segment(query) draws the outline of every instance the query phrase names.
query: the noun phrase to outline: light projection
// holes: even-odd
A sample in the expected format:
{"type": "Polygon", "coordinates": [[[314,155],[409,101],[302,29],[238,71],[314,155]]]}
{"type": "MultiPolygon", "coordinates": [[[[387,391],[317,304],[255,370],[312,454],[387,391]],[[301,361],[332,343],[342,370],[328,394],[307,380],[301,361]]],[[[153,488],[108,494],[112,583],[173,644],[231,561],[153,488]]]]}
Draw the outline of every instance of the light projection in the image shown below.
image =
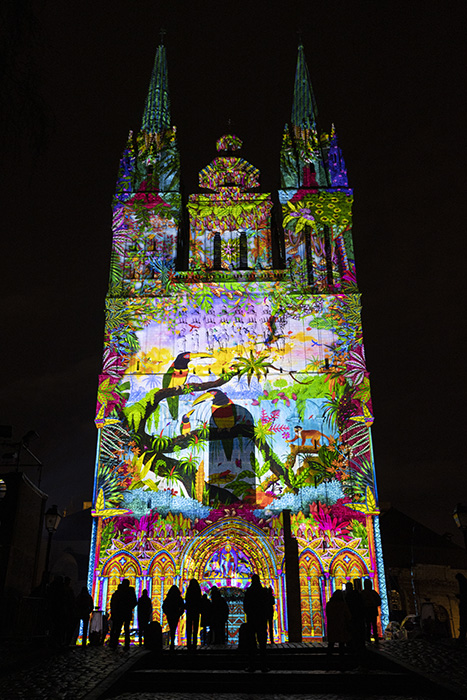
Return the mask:
{"type": "MultiPolygon", "coordinates": [[[[162,601],[173,582],[184,592],[190,578],[197,577],[204,592],[217,585],[232,605],[228,636],[233,642],[242,621],[241,592],[255,571],[276,597],[275,639],[284,642],[288,635],[283,510],[291,511],[292,532],[298,543],[303,640],[321,639],[325,632],[324,608],[332,592],[352,578],[370,578],[383,599],[383,619],[387,615],[370,429],[373,419],[369,381],[365,360],[351,233],[352,194],[334,129],[329,136],[317,132],[316,111],[302,46],[299,50],[291,127],[286,127],[281,157],[282,187],[278,194],[280,211],[274,213],[272,196],[259,192],[259,171],[238,154],[243,142],[231,133],[217,140],[218,157],[199,173],[200,194],[189,195],[185,218],[179,186],[179,160],[175,128],[171,126],[165,48],[159,46],[140,133],[130,136],[121,161],[114,204],[113,247],[107,302],[103,367],[99,380],[96,421],[99,432],[94,489],[94,524],[89,576],[96,605],[108,611],[111,594],[125,576],[138,592],[148,588],[157,620],[162,621],[162,601]]],[[[183,623],[179,630],[179,642],[184,638],[183,623]]]]}

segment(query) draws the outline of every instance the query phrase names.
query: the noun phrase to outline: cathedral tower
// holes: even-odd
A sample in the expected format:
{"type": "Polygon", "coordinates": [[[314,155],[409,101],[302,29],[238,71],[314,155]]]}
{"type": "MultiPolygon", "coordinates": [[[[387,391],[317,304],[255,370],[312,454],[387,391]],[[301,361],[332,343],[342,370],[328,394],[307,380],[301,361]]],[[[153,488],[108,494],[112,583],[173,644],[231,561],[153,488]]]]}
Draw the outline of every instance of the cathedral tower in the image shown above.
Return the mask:
{"type": "MultiPolygon", "coordinates": [[[[129,578],[139,594],[146,588],[152,598],[155,618],[163,623],[162,600],[174,582],[184,592],[190,578],[197,577],[203,590],[219,587],[230,603],[229,638],[234,642],[242,616],[242,592],[254,572],[274,591],[277,612],[274,623],[275,641],[286,641],[297,613],[301,632],[294,623],[293,639],[316,640],[325,636],[324,608],[332,592],[351,578],[370,579],[383,598],[383,623],[387,616],[370,427],[373,422],[368,373],[365,362],[351,232],[352,193],[334,128],[329,135],[321,131],[303,47],[299,47],[291,120],[285,131],[280,159],[281,189],[273,195],[260,192],[260,172],[243,157],[243,143],[235,134],[225,134],[216,142],[217,157],[199,173],[200,193],[190,195],[184,212],[179,188],[179,158],[175,128],[171,124],[165,47],[158,48],[140,133],[130,135],[121,161],[114,204],[112,260],[106,317],[104,359],[99,385],[96,419],[98,439],[93,508],[94,522],[89,579],[97,607],[108,610],[110,597],[122,578],[129,578]],[[291,550],[298,552],[296,590],[293,596],[291,550]]],[[[178,639],[184,641],[183,624],[178,639]]]]}

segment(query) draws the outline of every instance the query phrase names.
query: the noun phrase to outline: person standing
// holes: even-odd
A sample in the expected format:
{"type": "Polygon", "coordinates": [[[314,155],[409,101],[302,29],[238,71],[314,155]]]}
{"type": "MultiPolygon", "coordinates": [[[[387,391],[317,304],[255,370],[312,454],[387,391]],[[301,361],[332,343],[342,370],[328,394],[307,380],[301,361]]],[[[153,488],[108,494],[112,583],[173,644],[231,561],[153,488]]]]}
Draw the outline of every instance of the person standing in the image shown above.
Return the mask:
{"type": "Polygon", "coordinates": [[[147,589],[144,589],[138,601],[137,606],[138,626],[139,644],[143,644],[143,638],[146,643],[146,631],[152,619],[153,612],[151,599],[149,597],[147,589]]]}
{"type": "Polygon", "coordinates": [[[378,629],[377,627],[378,609],[381,604],[381,599],[378,593],[373,588],[371,579],[364,579],[364,588],[362,595],[364,604],[365,624],[365,638],[367,642],[371,642],[371,638],[373,635],[375,642],[375,646],[379,645],[378,629]]]}
{"type": "MultiPolygon", "coordinates": [[[[75,610],[77,621],[77,626],[82,620],[83,624],[83,628],[81,645],[85,648],[87,641],[87,635],[90,615],[93,611],[94,607],[93,599],[86,586],[83,586],[75,601],[75,610]]],[[[79,634],[79,626],[78,628],[78,632],[75,632],[75,635],[79,634]]]]}
{"type": "Polygon", "coordinates": [[[186,623],[187,645],[188,651],[196,651],[199,623],[201,611],[201,607],[202,595],[200,586],[198,581],[195,578],[191,579],[187,588],[185,597],[186,617],[186,623]]]}
{"type": "Polygon", "coordinates": [[[340,664],[342,665],[343,656],[345,652],[345,645],[351,640],[350,629],[351,614],[344,597],[344,592],[341,590],[335,590],[326,606],[326,619],[327,623],[326,628],[328,646],[327,647],[327,659],[329,664],[333,651],[334,646],[337,642],[339,649],[339,654],[340,664]]]}
{"type": "Polygon", "coordinates": [[[109,643],[109,647],[115,649],[117,648],[123,622],[123,611],[122,598],[123,592],[122,583],[120,583],[117,588],[111,596],[110,605],[111,625],[111,629],[109,643]]]}
{"type": "Polygon", "coordinates": [[[130,585],[130,581],[127,579],[123,579],[122,584],[122,609],[123,623],[125,638],[124,648],[128,649],[130,645],[130,627],[133,616],[133,611],[137,603],[135,588],[130,585]]]}
{"type": "Polygon", "coordinates": [[[184,603],[179,589],[176,585],[172,585],[168,592],[163,604],[163,611],[166,616],[170,632],[170,650],[173,651],[175,646],[175,637],[180,618],[184,611],[184,603]]]}
{"type": "Polygon", "coordinates": [[[273,592],[272,587],[266,588],[267,618],[267,622],[269,637],[270,644],[274,644],[274,637],[273,622],[274,616],[275,598],[273,592]]]}
{"type": "Polygon", "coordinates": [[[247,670],[252,671],[256,671],[256,662],[257,648],[259,647],[260,660],[261,670],[265,673],[268,669],[266,663],[267,623],[268,609],[267,590],[262,586],[258,574],[252,574],[251,584],[246,590],[243,605],[246,616],[249,637],[251,640],[251,645],[249,657],[249,666],[247,670]]]}
{"type": "Polygon", "coordinates": [[[350,611],[351,616],[350,625],[351,643],[353,652],[359,666],[363,666],[365,655],[365,614],[363,597],[361,592],[350,581],[346,583],[345,600],[350,611]]]}

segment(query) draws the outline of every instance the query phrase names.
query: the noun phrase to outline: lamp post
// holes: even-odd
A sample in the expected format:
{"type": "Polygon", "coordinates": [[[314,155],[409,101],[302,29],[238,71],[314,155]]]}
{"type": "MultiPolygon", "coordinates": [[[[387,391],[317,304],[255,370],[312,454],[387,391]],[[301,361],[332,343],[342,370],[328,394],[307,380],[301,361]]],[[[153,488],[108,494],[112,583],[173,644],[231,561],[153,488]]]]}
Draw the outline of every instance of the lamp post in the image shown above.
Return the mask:
{"type": "Polygon", "coordinates": [[[59,513],[56,505],[52,505],[45,513],[45,527],[48,533],[48,540],[46,553],[45,570],[47,575],[49,571],[49,563],[52,539],[53,535],[56,531],[58,527],[62,517],[63,516],[59,513]]]}
{"type": "Polygon", "coordinates": [[[461,529],[463,533],[465,546],[467,551],[467,505],[458,502],[453,512],[453,517],[457,527],[461,529]]]}

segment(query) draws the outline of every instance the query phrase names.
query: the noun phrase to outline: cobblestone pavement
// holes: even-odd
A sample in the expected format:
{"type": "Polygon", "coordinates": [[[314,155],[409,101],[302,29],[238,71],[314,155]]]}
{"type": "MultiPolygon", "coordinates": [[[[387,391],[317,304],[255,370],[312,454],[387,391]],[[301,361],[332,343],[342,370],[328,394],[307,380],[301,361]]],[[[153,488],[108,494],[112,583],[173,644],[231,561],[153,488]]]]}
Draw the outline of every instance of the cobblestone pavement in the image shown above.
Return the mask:
{"type": "Polygon", "coordinates": [[[425,639],[415,639],[411,640],[386,641],[381,644],[381,652],[417,672],[434,681],[441,682],[448,688],[462,695],[467,698],[467,646],[457,646],[455,640],[445,640],[429,641],[425,639]]]}
{"type": "Polygon", "coordinates": [[[19,664],[15,662],[16,670],[3,672],[0,681],[0,699],[5,700],[19,700],[23,698],[50,700],[80,700],[86,698],[91,691],[107,677],[113,675],[122,670],[125,665],[134,661],[136,655],[141,653],[138,647],[131,647],[129,651],[119,647],[115,650],[104,647],[87,647],[85,650],[77,646],[40,660],[25,659],[26,670],[17,669],[19,664]]]}
{"type": "MultiPolygon", "coordinates": [[[[23,698],[30,700],[93,700],[98,696],[97,689],[100,683],[125,671],[125,666],[130,666],[141,652],[139,648],[133,647],[127,651],[120,648],[113,650],[104,647],[90,648],[72,647],[58,654],[38,657],[30,656],[17,657],[15,664],[10,659],[8,668],[2,667],[0,681],[0,699],[5,700],[19,700],[23,698]]],[[[423,673],[426,677],[444,682],[446,686],[467,698],[467,649],[456,647],[453,641],[433,643],[423,640],[408,640],[381,643],[381,653],[399,661],[408,667],[423,673]]],[[[181,700],[193,700],[194,695],[181,693],[155,693],[126,693],[116,696],[114,700],[181,700]]],[[[319,700],[400,700],[400,696],[388,695],[361,696],[349,693],[345,695],[327,694],[314,694],[299,696],[319,700]]],[[[252,697],[246,693],[234,694],[202,694],[196,694],[196,700],[245,700],[252,697]]],[[[271,694],[266,695],[254,694],[254,700],[297,700],[297,695],[271,694]]],[[[405,696],[405,700],[425,700],[420,696],[405,696]]]]}

